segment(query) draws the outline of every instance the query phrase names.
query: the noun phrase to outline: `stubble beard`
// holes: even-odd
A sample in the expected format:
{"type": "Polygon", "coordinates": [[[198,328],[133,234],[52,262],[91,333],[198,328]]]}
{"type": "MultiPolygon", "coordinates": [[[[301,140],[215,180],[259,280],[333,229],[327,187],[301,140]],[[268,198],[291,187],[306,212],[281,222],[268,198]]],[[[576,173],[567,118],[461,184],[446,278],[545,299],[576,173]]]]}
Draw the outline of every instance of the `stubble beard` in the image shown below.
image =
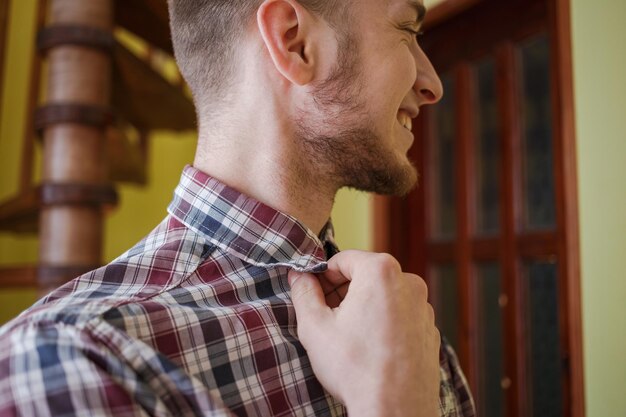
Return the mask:
{"type": "Polygon", "coordinates": [[[296,121],[296,141],[302,148],[302,165],[300,169],[303,180],[327,181],[324,186],[338,189],[344,187],[386,195],[404,196],[417,184],[417,170],[407,158],[385,145],[386,141],[375,132],[373,122],[367,111],[366,103],[361,99],[363,86],[362,75],[359,70],[360,56],[357,48],[358,42],[349,34],[340,34],[337,64],[328,78],[317,85],[313,97],[318,116],[312,118],[310,114],[301,114],[296,121]]]}

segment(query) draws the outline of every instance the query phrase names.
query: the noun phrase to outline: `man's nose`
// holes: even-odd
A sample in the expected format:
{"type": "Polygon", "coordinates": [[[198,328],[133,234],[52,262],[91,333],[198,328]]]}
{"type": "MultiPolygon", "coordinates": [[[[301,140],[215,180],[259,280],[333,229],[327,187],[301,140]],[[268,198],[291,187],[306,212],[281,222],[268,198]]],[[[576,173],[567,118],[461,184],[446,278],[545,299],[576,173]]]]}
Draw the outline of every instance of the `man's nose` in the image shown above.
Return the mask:
{"type": "Polygon", "coordinates": [[[443,95],[443,87],[441,81],[436,72],[432,64],[422,49],[418,48],[419,50],[416,56],[417,71],[418,70],[414,87],[420,101],[420,105],[429,104],[433,104],[439,101],[443,95]]]}

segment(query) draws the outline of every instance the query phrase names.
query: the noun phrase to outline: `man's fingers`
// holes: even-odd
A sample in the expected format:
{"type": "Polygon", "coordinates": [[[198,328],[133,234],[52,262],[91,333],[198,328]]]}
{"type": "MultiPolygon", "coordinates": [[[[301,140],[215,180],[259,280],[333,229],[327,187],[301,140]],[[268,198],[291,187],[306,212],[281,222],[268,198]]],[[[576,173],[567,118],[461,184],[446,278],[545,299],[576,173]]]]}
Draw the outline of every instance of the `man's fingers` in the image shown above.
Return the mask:
{"type": "Polygon", "coordinates": [[[349,289],[349,281],[337,287],[329,288],[331,289],[325,291],[323,281],[324,283],[323,277],[320,277],[320,281],[324,290],[325,298],[327,306],[333,309],[339,307],[342,302],[346,296],[349,289]]]}
{"type": "Polygon", "coordinates": [[[344,277],[338,271],[327,271],[318,275],[321,286],[326,298],[326,303],[329,307],[334,308],[338,307],[341,302],[345,297],[349,287],[350,281],[344,277]]]}
{"type": "Polygon", "coordinates": [[[339,270],[329,269],[324,272],[320,274],[320,279],[322,286],[323,290],[325,291],[339,287],[345,284],[350,282],[350,279],[346,278],[339,270]]]}
{"type": "Polygon", "coordinates": [[[355,250],[348,250],[339,253],[332,257],[328,262],[328,270],[323,274],[326,276],[336,280],[345,279],[352,281],[355,279],[365,279],[370,280],[374,277],[384,277],[399,276],[402,272],[401,266],[395,258],[388,254],[367,252],[355,250]]]}
{"type": "Polygon", "coordinates": [[[359,266],[361,264],[370,258],[373,254],[354,250],[346,250],[338,253],[327,261],[328,268],[325,274],[330,279],[338,281],[342,279],[352,280],[355,271],[359,266]]]}
{"type": "Polygon", "coordinates": [[[288,277],[291,288],[291,296],[296,312],[297,319],[301,325],[307,322],[315,322],[321,319],[328,310],[325,300],[324,293],[318,279],[315,275],[308,273],[304,273],[290,270],[288,277]]]}

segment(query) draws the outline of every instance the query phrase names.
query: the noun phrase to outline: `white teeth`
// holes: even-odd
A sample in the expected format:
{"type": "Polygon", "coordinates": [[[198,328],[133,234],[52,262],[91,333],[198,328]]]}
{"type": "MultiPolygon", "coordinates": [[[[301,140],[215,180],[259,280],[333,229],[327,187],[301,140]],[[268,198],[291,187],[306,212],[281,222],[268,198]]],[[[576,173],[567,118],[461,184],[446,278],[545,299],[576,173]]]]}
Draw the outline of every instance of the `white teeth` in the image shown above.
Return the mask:
{"type": "Polygon", "coordinates": [[[412,119],[406,113],[402,112],[400,113],[399,114],[398,119],[401,125],[405,128],[410,131],[412,130],[412,119]]]}

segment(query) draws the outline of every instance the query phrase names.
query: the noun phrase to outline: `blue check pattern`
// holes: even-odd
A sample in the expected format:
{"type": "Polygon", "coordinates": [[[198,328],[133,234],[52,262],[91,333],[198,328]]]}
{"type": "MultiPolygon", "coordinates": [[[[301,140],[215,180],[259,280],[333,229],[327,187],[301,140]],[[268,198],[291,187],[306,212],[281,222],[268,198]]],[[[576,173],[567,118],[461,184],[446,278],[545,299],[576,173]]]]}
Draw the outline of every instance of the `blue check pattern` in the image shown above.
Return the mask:
{"type": "MultiPolygon", "coordinates": [[[[288,270],[324,272],[327,259],[337,252],[330,224],[318,237],[295,219],[246,196],[191,167],[186,167],[165,219],[149,235],[110,264],[79,277],[56,290],[0,329],[0,416],[314,416],[347,416],[344,406],[326,392],[315,377],[305,351],[297,337],[295,312],[289,297],[288,270]]],[[[441,352],[441,416],[474,416],[474,407],[468,386],[452,349],[444,341],[441,352]]]]}

